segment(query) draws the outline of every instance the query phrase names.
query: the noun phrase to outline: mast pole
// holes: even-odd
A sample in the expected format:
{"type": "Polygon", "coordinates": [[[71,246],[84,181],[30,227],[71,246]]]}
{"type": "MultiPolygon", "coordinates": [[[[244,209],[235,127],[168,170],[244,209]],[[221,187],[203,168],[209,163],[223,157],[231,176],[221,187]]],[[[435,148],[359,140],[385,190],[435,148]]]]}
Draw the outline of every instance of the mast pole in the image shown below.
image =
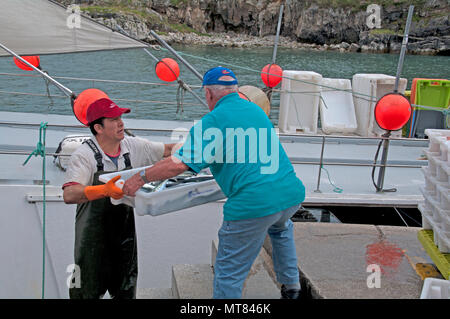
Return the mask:
{"type": "MultiPolygon", "coordinates": [[[[408,41],[409,31],[412,19],[414,9],[414,5],[410,5],[409,8],[408,13],[403,40],[398,64],[396,76],[394,89],[394,93],[398,93],[399,80],[403,66],[405,53],[406,53],[406,48],[408,41]]],[[[390,140],[389,139],[391,132],[389,131],[382,137],[385,137],[383,144],[383,148],[381,162],[378,179],[378,187],[377,191],[383,192],[384,191],[395,191],[395,189],[383,190],[384,181],[386,168],[387,158],[390,140]]]]}
{"type": "Polygon", "coordinates": [[[284,7],[283,3],[282,5],[281,3],[280,9],[278,22],[277,27],[276,35],[274,45],[272,61],[272,64],[275,64],[277,53],[277,49],[279,40],[279,36],[281,27],[282,18],[284,7]]]}
{"type": "Polygon", "coordinates": [[[394,93],[398,93],[399,80],[403,66],[408,40],[409,35],[409,31],[413,15],[414,7],[414,5],[410,5],[409,7],[407,19],[404,36],[402,41],[402,45],[400,54],[399,59],[395,82],[394,93]]]}

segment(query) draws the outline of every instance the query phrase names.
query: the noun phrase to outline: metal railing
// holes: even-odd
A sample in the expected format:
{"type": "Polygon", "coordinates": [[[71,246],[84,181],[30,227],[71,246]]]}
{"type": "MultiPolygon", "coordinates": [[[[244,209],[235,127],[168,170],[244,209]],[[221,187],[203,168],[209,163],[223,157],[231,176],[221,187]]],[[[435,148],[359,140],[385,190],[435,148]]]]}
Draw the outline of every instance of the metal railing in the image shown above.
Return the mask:
{"type": "MultiPolygon", "coordinates": [[[[376,142],[384,139],[384,137],[372,137],[329,135],[323,135],[284,133],[278,133],[280,139],[290,139],[299,140],[308,138],[321,139],[321,149],[319,161],[308,161],[296,160],[292,157],[289,158],[293,165],[319,165],[319,169],[316,188],[313,192],[320,192],[320,184],[322,167],[325,165],[330,166],[370,167],[373,168],[375,167],[384,168],[390,167],[395,168],[420,168],[427,164],[424,159],[424,165],[404,164],[390,164],[386,163],[382,164],[375,163],[357,163],[324,161],[324,150],[327,139],[340,139],[344,140],[348,139],[361,140],[370,140],[376,142]]],[[[146,132],[157,132],[170,133],[174,131],[173,129],[162,129],[140,128],[130,128],[127,130],[146,132]]],[[[23,150],[8,150],[0,149],[0,154],[5,155],[29,155],[31,151],[23,150]]],[[[424,147],[428,141],[427,139],[421,139],[399,138],[391,137],[390,140],[408,142],[421,144],[422,142],[424,147]]],[[[7,122],[0,122],[0,125],[17,126],[34,126],[38,127],[41,124],[33,123],[7,122]]],[[[82,125],[47,124],[48,127],[63,128],[82,128],[86,129],[86,127],[82,125]]],[[[59,157],[62,156],[70,156],[70,154],[52,153],[46,153],[47,156],[59,157]]]]}

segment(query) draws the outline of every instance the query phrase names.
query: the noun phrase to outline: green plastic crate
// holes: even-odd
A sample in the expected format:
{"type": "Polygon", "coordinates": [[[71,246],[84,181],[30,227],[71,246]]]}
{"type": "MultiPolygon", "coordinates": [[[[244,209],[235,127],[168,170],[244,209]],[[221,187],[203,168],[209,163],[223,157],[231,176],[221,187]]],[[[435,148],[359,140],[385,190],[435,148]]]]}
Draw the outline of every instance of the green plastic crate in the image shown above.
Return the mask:
{"type": "MultiPolygon", "coordinates": [[[[449,106],[450,96],[450,80],[436,79],[417,79],[416,84],[416,90],[415,103],[413,104],[420,105],[441,108],[445,109],[449,106]]],[[[417,109],[423,109],[422,107],[417,109]]]]}

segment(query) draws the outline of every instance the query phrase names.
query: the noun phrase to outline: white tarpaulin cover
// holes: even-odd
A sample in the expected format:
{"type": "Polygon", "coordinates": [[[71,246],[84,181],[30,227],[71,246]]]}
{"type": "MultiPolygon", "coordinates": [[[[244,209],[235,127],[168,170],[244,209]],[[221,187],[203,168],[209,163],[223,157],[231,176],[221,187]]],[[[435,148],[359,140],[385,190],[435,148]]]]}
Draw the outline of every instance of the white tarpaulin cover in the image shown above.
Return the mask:
{"type": "MultiPolygon", "coordinates": [[[[142,47],[146,45],[89,19],[80,16],[77,10],[67,12],[65,8],[55,3],[45,0],[0,0],[0,43],[20,55],[35,55],[90,51],[142,47]]],[[[7,51],[0,49],[0,56],[10,55],[7,51]]]]}

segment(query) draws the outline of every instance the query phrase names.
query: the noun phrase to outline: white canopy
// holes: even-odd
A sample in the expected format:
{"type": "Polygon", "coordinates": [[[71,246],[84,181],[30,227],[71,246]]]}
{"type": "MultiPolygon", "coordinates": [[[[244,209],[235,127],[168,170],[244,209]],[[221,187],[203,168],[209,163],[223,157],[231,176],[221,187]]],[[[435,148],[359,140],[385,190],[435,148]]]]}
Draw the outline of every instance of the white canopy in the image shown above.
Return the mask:
{"type": "MultiPolygon", "coordinates": [[[[0,43],[20,55],[34,55],[77,52],[145,47],[146,45],[96,22],[72,12],[66,12],[66,8],[47,0],[0,0],[0,43]]],[[[11,55],[0,48],[0,56],[11,55]]]]}

